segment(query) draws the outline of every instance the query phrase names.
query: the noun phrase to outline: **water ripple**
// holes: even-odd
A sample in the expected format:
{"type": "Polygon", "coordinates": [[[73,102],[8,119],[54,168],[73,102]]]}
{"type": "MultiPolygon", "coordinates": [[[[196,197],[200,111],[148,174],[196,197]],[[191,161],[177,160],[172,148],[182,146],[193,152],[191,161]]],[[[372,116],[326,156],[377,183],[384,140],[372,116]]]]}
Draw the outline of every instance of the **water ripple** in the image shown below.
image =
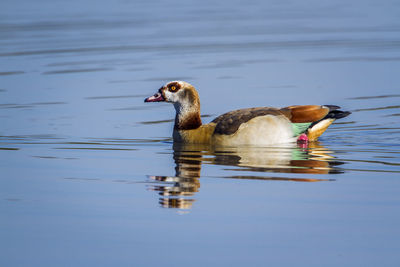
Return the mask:
{"type": "MultiPolygon", "coordinates": [[[[238,51],[243,50],[248,51],[272,49],[274,50],[295,49],[322,49],[326,48],[369,49],[380,50],[384,49],[397,50],[400,48],[400,39],[361,39],[357,40],[351,39],[340,39],[324,40],[316,39],[314,40],[304,40],[300,41],[296,40],[286,41],[257,41],[242,43],[202,43],[204,44],[192,43],[184,44],[178,43],[158,45],[151,44],[145,45],[134,45],[114,46],[92,47],[50,49],[28,50],[21,51],[7,52],[0,53],[0,57],[20,56],[47,55],[74,53],[84,54],[89,53],[101,53],[108,52],[112,53],[131,52],[169,52],[192,53],[217,52],[238,51]]],[[[65,70],[60,73],[67,73],[71,70],[65,70]]],[[[49,75],[55,72],[48,72],[49,75]]],[[[106,68],[105,70],[110,70],[106,68]]]]}
{"type": "Polygon", "coordinates": [[[28,108],[32,108],[40,106],[55,105],[62,105],[67,104],[67,102],[55,101],[53,102],[39,102],[23,104],[0,104],[0,109],[19,109],[28,108]]]}
{"type": "Polygon", "coordinates": [[[43,72],[42,74],[48,75],[55,74],[65,74],[74,73],[91,72],[108,71],[112,70],[112,68],[89,68],[85,69],[69,69],[63,70],[51,71],[43,72]]]}
{"type": "Polygon", "coordinates": [[[117,96],[99,96],[85,97],[85,99],[90,100],[97,100],[110,99],[127,98],[139,98],[148,96],[146,95],[119,95],[117,96]]]}
{"type": "Polygon", "coordinates": [[[9,71],[5,72],[0,72],[0,76],[16,75],[20,74],[24,74],[26,72],[22,71],[9,71]]]}

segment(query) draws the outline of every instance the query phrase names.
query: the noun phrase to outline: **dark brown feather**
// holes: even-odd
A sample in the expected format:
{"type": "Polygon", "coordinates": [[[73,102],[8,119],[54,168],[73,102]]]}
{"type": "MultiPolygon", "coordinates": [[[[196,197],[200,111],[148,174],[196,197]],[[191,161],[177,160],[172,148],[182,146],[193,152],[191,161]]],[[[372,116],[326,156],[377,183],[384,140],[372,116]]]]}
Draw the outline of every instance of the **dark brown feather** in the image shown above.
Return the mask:
{"type": "Polygon", "coordinates": [[[202,122],[199,114],[194,114],[186,116],[184,119],[181,119],[177,117],[175,123],[175,129],[180,130],[191,130],[199,128],[202,124],[202,122]]]}
{"type": "Polygon", "coordinates": [[[259,116],[272,115],[282,115],[281,111],[275,108],[262,107],[260,108],[254,108],[242,109],[229,112],[222,115],[213,120],[212,123],[216,123],[214,134],[230,135],[235,133],[239,128],[242,123],[245,123],[254,118],[259,116]]]}

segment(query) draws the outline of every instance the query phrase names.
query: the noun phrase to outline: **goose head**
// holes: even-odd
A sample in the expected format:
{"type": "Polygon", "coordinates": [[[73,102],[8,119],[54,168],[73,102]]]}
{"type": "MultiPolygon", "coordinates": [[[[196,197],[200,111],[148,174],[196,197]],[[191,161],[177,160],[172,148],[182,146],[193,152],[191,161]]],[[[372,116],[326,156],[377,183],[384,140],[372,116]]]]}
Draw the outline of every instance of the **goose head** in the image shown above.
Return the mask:
{"type": "Polygon", "coordinates": [[[194,86],[186,82],[182,81],[172,81],[167,83],[158,90],[154,95],[149,97],[144,100],[146,102],[164,102],[179,103],[183,104],[185,102],[191,102],[195,103],[199,98],[198,94],[194,86]]]}
{"type": "Polygon", "coordinates": [[[198,93],[192,84],[182,81],[172,81],[167,83],[158,90],[154,95],[149,97],[144,100],[144,102],[168,102],[173,104],[176,110],[176,114],[175,127],[178,129],[191,129],[199,127],[201,125],[200,112],[200,102],[198,93]]]}

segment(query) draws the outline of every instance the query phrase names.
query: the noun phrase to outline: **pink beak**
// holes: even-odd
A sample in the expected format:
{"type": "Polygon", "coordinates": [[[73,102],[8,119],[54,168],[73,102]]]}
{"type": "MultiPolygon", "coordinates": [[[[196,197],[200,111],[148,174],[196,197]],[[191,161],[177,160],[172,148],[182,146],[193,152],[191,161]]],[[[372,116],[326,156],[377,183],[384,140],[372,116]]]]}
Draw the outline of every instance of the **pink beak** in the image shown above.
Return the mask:
{"type": "Polygon", "coordinates": [[[158,92],[152,96],[149,97],[144,100],[144,102],[160,102],[165,101],[164,97],[163,96],[160,92],[158,92]]]}

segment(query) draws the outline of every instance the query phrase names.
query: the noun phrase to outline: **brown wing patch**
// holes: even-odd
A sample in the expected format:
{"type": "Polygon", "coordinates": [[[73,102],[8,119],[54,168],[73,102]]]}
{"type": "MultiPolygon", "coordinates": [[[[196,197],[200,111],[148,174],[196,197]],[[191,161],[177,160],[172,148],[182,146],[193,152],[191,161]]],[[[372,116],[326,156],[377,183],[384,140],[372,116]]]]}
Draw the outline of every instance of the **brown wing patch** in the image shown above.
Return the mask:
{"type": "Polygon", "coordinates": [[[177,82],[170,82],[167,86],[167,87],[169,91],[174,93],[178,91],[180,88],[181,90],[181,85],[177,82]]]}
{"type": "Polygon", "coordinates": [[[330,110],[329,107],[317,105],[299,105],[297,106],[291,106],[283,108],[280,110],[284,115],[290,119],[292,123],[299,123],[314,122],[319,120],[323,118],[328,114],[330,110]]]}
{"type": "Polygon", "coordinates": [[[217,124],[216,125],[214,133],[216,134],[229,135],[234,134],[239,128],[242,123],[245,123],[254,118],[259,116],[272,115],[278,116],[279,115],[283,115],[281,111],[275,108],[262,107],[260,108],[254,108],[242,109],[229,112],[222,115],[213,120],[212,122],[217,124]]]}

